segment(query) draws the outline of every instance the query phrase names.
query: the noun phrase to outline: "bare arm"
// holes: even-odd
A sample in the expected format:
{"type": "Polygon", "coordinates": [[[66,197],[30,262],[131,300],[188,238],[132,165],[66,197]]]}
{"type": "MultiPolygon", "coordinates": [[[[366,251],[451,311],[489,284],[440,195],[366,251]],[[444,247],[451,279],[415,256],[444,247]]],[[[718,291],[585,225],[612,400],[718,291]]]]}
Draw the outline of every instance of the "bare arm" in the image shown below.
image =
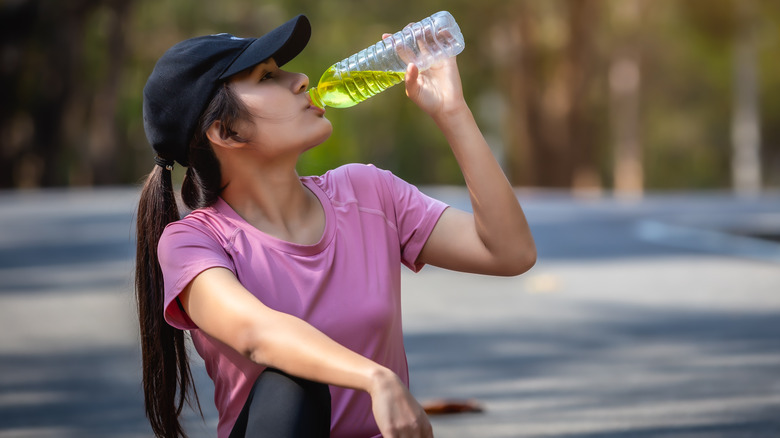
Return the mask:
{"type": "Polygon", "coordinates": [[[409,97],[431,116],[446,138],[462,171],[470,196],[473,214],[450,208],[442,215],[422,251],[420,261],[449,269],[495,275],[517,275],[529,270],[536,262],[535,244],[523,211],[512,188],[488,146],[475,120],[463,97],[459,74],[454,57],[421,74],[411,65],[407,71],[406,86],[409,97]]]}
{"type": "Polygon", "coordinates": [[[323,383],[365,391],[370,394],[375,418],[384,436],[391,437],[403,436],[424,437],[432,436],[431,428],[423,410],[397,376],[390,370],[342,346],[299,318],[268,308],[244,288],[231,271],[223,268],[212,268],[198,275],[179,296],[185,312],[200,329],[231,347],[255,363],[279,369],[292,375],[323,383]],[[400,435],[407,430],[414,430],[416,434],[400,435]]]}

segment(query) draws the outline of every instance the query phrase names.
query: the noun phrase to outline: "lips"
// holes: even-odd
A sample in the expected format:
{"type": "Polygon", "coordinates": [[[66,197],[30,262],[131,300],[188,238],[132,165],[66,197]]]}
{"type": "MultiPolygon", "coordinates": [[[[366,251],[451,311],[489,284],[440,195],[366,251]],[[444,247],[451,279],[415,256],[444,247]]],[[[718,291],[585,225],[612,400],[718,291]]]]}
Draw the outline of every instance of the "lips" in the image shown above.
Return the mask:
{"type": "Polygon", "coordinates": [[[316,106],[311,103],[311,99],[309,97],[308,102],[307,110],[312,110],[316,112],[321,115],[324,115],[325,113],[325,109],[316,106]]]}

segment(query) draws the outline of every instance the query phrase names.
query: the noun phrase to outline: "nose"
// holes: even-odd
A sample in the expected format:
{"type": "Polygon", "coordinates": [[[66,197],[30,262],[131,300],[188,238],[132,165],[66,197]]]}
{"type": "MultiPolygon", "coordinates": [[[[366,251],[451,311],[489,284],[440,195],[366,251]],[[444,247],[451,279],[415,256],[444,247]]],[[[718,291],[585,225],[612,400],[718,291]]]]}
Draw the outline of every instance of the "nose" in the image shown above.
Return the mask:
{"type": "Polygon", "coordinates": [[[296,92],[301,93],[305,92],[308,87],[309,83],[309,77],[302,73],[295,73],[294,88],[296,92]]]}

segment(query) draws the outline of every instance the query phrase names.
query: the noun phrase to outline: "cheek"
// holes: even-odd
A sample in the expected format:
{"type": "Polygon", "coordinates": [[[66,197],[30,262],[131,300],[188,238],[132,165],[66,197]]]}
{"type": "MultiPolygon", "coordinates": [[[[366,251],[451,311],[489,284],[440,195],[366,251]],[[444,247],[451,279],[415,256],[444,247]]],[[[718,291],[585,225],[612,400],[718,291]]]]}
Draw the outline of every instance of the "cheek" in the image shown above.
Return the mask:
{"type": "Polygon", "coordinates": [[[287,150],[291,147],[300,150],[301,152],[317,146],[322,143],[330,137],[333,131],[332,125],[330,121],[324,118],[311,118],[302,117],[287,123],[268,122],[259,124],[257,132],[257,143],[262,148],[266,150],[271,149],[287,150]]]}
{"type": "Polygon", "coordinates": [[[233,129],[238,136],[243,139],[251,139],[256,131],[256,126],[254,121],[247,120],[241,119],[243,120],[239,120],[234,124],[233,129]]]}
{"type": "Polygon", "coordinates": [[[291,100],[283,91],[270,87],[259,90],[258,89],[242,90],[238,95],[254,120],[269,120],[284,119],[288,117],[292,109],[291,100]]]}
{"type": "Polygon", "coordinates": [[[290,97],[289,93],[266,93],[253,99],[248,106],[251,113],[260,121],[276,121],[283,122],[295,117],[301,112],[301,103],[290,97]]]}
{"type": "Polygon", "coordinates": [[[295,119],[299,114],[300,110],[290,105],[272,104],[252,111],[255,120],[259,123],[283,123],[295,119]]]}
{"type": "Polygon", "coordinates": [[[296,137],[301,128],[299,121],[299,114],[297,114],[289,108],[278,107],[264,110],[260,109],[252,109],[252,119],[253,125],[248,133],[250,138],[256,143],[261,144],[266,144],[280,142],[286,143],[290,137],[296,137]]]}

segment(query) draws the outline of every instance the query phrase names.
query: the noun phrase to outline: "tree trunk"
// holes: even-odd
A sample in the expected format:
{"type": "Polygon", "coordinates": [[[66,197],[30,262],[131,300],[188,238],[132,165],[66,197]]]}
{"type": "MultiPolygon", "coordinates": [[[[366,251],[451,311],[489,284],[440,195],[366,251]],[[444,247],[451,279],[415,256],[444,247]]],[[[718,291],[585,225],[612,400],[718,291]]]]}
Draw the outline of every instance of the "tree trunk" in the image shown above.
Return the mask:
{"type": "Polygon", "coordinates": [[[592,0],[574,0],[569,3],[570,12],[569,17],[570,41],[566,55],[570,66],[568,70],[570,99],[572,103],[569,119],[569,129],[570,137],[568,143],[571,160],[571,187],[576,194],[600,194],[602,187],[602,182],[598,171],[596,143],[598,137],[594,121],[590,116],[594,112],[586,94],[594,82],[601,59],[595,48],[594,29],[599,26],[600,2],[592,0]]]}
{"type": "Polygon", "coordinates": [[[103,83],[96,94],[92,103],[90,116],[88,146],[89,155],[87,164],[91,167],[92,184],[114,184],[119,182],[120,157],[116,121],[116,113],[124,62],[127,55],[127,47],[125,39],[129,6],[131,2],[127,0],[116,0],[110,6],[113,24],[108,40],[109,53],[105,54],[109,60],[109,67],[103,83]]]}
{"type": "Polygon", "coordinates": [[[742,0],[734,2],[737,9],[737,26],[734,38],[734,53],[733,57],[734,73],[734,100],[731,131],[732,145],[732,185],[736,194],[746,196],[755,196],[761,192],[761,171],[760,152],[761,146],[760,123],[760,111],[759,106],[756,50],[752,26],[755,16],[755,4],[750,0],[742,0]]]}
{"type": "Polygon", "coordinates": [[[500,47],[496,55],[497,65],[502,65],[501,82],[507,86],[508,102],[506,129],[508,169],[512,183],[546,187],[579,187],[596,188],[600,185],[595,163],[593,130],[587,115],[589,109],[583,95],[592,82],[594,69],[598,62],[591,36],[597,10],[597,2],[590,0],[568,0],[554,3],[563,10],[564,14],[543,14],[538,3],[516,2],[509,15],[511,23],[495,36],[493,45],[500,47]],[[559,29],[559,37],[549,40],[549,26],[559,29]]]}
{"type": "Polygon", "coordinates": [[[640,88],[641,84],[640,47],[636,31],[639,25],[641,10],[640,0],[620,0],[612,3],[614,37],[619,43],[614,50],[609,70],[610,112],[612,137],[614,152],[614,190],[617,196],[642,197],[644,183],[640,134],[639,130],[640,124],[640,88]]]}

